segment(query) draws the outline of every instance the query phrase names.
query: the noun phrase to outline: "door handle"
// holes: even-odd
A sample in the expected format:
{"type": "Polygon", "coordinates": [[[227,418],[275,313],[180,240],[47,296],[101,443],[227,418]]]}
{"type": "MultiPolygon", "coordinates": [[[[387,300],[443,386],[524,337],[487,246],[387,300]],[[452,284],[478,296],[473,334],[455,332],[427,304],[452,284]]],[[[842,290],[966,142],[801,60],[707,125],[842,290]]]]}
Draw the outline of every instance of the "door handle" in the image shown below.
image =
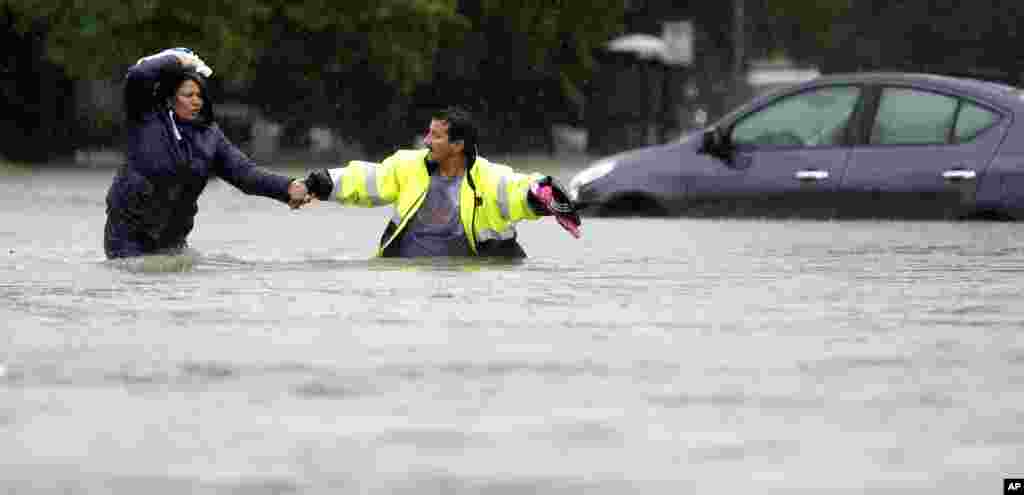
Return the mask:
{"type": "Polygon", "coordinates": [[[974,170],[964,169],[954,169],[945,171],[942,174],[943,179],[949,181],[954,181],[975,180],[977,175],[974,170]]]}
{"type": "Polygon", "coordinates": [[[820,181],[828,179],[829,175],[828,171],[822,170],[800,170],[795,173],[795,179],[802,181],[820,181]]]}

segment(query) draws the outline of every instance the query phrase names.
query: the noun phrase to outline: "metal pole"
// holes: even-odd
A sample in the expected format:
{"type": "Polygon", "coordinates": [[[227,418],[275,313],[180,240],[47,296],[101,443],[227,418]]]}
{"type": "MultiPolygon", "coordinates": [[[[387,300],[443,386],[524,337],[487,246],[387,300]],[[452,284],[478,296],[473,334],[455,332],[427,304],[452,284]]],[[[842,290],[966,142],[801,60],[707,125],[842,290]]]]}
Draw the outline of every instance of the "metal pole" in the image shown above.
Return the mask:
{"type": "Polygon", "coordinates": [[[745,51],[746,40],[745,31],[745,23],[744,0],[733,0],[733,7],[734,12],[733,21],[733,37],[734,51],[733,66],[734,86],[733,95],[738,98],[743,91],[745,80],[745,60],[746,56],[745,51]]]}

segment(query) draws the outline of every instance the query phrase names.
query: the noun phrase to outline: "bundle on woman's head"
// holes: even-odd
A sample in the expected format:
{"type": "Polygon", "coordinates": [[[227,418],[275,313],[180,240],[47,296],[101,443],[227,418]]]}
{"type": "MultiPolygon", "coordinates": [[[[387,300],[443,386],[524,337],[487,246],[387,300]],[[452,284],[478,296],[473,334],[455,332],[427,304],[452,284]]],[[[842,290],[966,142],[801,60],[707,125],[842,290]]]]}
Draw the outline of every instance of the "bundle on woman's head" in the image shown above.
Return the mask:
{"type": "Polygon", "coordinates": [[[150,59],[167,55],[175,55],[182,61],[186,69],[190,69],[206,78],[211,77],[213,73],[212,69],[190,49],[182,47],[176,47],[167,49],[155,54],[141,58],[135,63],[138,64],[150,59]]]}

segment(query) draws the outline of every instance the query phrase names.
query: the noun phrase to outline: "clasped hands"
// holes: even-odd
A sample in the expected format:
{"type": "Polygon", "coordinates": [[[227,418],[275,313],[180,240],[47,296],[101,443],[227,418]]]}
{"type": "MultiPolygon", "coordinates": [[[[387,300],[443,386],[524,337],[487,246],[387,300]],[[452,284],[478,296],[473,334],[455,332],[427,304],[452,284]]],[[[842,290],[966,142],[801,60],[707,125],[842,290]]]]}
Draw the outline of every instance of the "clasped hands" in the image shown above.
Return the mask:
{"type": "Polygon", "coordinates": [[[330,177],[329,172],[325,169],[319,169],[311,172],[306,179],[293,179],[289,185],[288,191],[289,195],[289,206],[293,209],[297,209],[312,201],[313,199],[324,200],[330,197],[333,187],[333,183],[330,177]]]}
{"type": "Polygon", "coordinates": [[[304,180],[293,179],[288,186],[288,195],[289,197],[288,204],[291,209],[298,209],[312,201],[314,197],[309,191],[304,180]]]}

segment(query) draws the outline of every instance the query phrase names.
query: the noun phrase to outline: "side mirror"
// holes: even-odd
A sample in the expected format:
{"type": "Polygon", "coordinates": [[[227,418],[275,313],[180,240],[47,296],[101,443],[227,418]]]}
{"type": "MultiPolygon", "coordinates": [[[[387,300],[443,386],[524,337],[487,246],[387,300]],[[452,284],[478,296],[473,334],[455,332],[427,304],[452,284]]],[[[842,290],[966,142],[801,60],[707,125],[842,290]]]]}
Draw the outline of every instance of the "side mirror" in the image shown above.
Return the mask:
{"type": "Polygon", "coordinates": [[[701,146],[698,152],[708,154],[722,159],[728,161],[731,154],[731,150],[727,138],[719,128],[715,127],[707,130],[703,133],[701,146]]]}

